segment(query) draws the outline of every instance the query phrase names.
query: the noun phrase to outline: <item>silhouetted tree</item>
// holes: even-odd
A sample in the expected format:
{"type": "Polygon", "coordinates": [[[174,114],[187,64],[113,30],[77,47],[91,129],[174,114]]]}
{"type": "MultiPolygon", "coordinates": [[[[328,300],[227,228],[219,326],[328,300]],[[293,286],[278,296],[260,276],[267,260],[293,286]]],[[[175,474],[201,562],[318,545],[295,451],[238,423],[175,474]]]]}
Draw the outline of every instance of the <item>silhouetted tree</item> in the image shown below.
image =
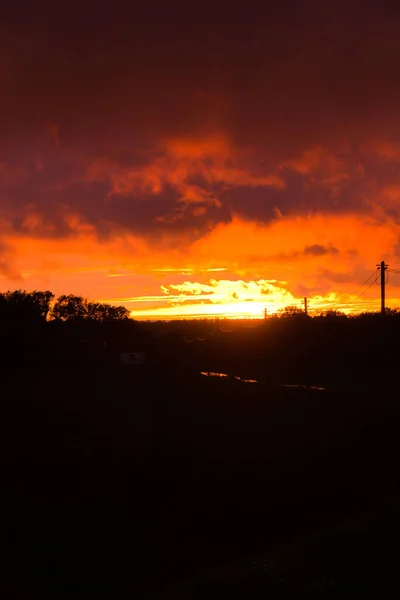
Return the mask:
{"type": "Polygon", "coordinates": [[[75,321],[83,319],[87,316],[87,302],[82,296],[68,295],[61,295],[57,300],[52,309],[51,314],[51,318],[55,320],[68,321],[75,321]]]}
{"type": "Polygon", "coordinates": [[[89,320],[93,320],[98,322],[102,322],[117,321],[124,320],[129,318],[129,310],[122,306],[114,306],[109,304],[103,303],[97,303],[91,302],[87,304],[87,309],[86,316],[89,320]]]}
{"type": "Polygon", "coordinates": [[[338,310],[330,309],[331,310],[322,311],[318,316],[318,317],[332,319],[338,319],[336,318],[346,319],[348,318],[346,314],[343,312],[338,310]]]}
{"type": "Polygon", "coordinates": [[[393,317],[400,317],[400,311],[396,308],[386,308],[385,312],[386,316],[393,317]]]}
{"type": "Polygon", "coordinates": [[[294,306],[287,306],[277,312],[280,318],[293,318],[304,317],[306,316],[304,311],[298,307],[294,306]]]}
{"type": "Polygon", "coordinates": [[[96,302],[89,302],[81,296],[67,295],[62,295],[57,300],[51,312],[51,316],[53,320],[64,321],[80,321],[85,320],[105,323],[105,322],[125,320],[129,318],[129,310],[122,306],[114,306],[109,304],[96,302]]]}
{"type": "Polygon", "coordinates": [[[43,320],[47,320],[48,315],[50,310],[50,304],[54,297],[53,293],[47,290],[48,291],[34,291],[30,294],[35,305],[39,306],[41,316],[43,320]]]}
{"type": "Polygon", "coordinates": [[[24,290],[14,290],[0,294],[0,315],[12,320],[18,318],[19,321],[33,321],[46,320],[50,309],[50,303],[54,296],[51,291],[39,291],[27,292],[24,290]]]}

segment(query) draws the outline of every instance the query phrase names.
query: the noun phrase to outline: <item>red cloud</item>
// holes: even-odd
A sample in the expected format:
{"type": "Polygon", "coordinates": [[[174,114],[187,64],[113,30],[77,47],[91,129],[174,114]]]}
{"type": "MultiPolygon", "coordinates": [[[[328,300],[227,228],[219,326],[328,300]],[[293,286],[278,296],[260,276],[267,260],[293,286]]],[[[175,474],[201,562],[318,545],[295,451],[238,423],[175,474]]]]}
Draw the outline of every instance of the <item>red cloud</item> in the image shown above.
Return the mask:
{"type": "Polygon", "coordinates": [[[175,139],[161,143],[155,156],[150,158],[146,164],[134,165],[122,164],[115,160],[103,157],[94,160],[87,171],[87,181],[110,181],[112,186],[110,195],[117,194],[124,195],[150,193],[154,195],[160,194],[166,186],[172,187],[177,193],[180,201],[187,204],[200,203],[219,206],[220,202],[215,186],[218,186],[218,192],[237,186],[264,187],[273,187],[277,189],[284,189],[285,185],[281,177],[274,173],[266,174],[260,169],[253,166],[244,152],[240,153],[222,136],[211,136],[210,138],[190,139],[175,139]]]}

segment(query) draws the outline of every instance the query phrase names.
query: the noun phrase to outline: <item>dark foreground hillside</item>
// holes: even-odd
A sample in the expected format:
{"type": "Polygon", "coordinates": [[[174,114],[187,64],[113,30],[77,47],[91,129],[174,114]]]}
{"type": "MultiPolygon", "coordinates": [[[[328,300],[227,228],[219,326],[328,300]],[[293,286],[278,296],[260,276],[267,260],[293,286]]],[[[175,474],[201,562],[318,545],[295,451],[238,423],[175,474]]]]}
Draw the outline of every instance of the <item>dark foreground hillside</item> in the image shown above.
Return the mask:
{"type": "Polygon", "coordinates": [[[1,374],[0,441],[3,559],[1,581],[2,596],[17,598],[87,598],[105,594],[114,598],[262,598],[269,592],[310,590],[351,591],[399,591],[396,573],[400,482],[398,472],[400,441],[400,410],[394,376],[384,389],[380,378],[361,389],[323,391],[280,387],[274,383],[252,384],[204,377],[189,369],[178,372],[147,365],[138,370],[116,365],[78,362],[67,365],[8,365],[1,374]]]}

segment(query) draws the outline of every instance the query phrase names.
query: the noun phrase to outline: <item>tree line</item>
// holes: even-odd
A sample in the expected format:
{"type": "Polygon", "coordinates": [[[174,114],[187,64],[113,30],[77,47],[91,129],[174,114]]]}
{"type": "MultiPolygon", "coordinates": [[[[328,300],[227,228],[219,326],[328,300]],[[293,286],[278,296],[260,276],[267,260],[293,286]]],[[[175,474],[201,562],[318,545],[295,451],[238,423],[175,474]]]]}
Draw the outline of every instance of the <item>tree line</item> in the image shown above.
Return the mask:
{"type": "Polygon", "coordinates": [[[65,322],[78,321],[92,321],[101,323],[126,320],[130,318],[129,312],[127,308],[99,302],[92,302],[81,296],[71,295],[62,295],[55,299],[55,295],[50,290],[28,292],[24,290],[14,290],[0,293],[0,320],[14,320],[45,321],[49,320],[65,322]]]}

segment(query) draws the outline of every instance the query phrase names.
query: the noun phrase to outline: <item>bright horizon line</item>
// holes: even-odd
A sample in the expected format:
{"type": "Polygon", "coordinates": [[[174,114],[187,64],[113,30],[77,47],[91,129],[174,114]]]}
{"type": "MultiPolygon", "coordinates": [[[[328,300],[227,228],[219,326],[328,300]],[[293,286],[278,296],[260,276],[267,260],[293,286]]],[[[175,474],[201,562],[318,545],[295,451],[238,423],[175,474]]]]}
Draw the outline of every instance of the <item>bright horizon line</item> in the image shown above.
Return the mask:
{"type": "MultiPolygon", "coordinates": [[[[261,320],[265,318],[265,309],[267,309],[267,317],[275,315],[286,308],[293,306],[300,309],[304,308],[303,302],[299,301],[287,304],[280,305],[273,308],[266,305],[260,310],[250,312],[236,309],[235,304],[230,305],[230,310],[227,310],[228,306],[224,306],[218,305],[218,310],[210,311],[210,304],[203,305],[206,310],[202,311],[189,311],[185,312],[181,310],[173,312],[167,307],[160,307],[158,311],[146,308],[144,309],[138,309],[130,311],[131,318],[138,320],[162,320],[169,321],[174,320],[197,319],[218,319],[235,320],[239,319],[248,320],[261,320]]],[[[347,315],[356,315],[365,312],[380,312],[380,300],[368,302],[352,307],[350,307],[344,303],[322,303],[312,307],[312,299],[309,299],[308,313],[312,316],[324,311],[331,310],[342,312],[347,315]]],[[[387,308],[396,308],[400,306],[400,301],[398,302],[391,302],[387,304],[387,308]]]]}
{"type": "MultiPolygon", "coordinates": [[[[289,306],[304,310],[304,296],[294,295],[287,286],[287,282],[268,279],[250,280],[222,280],[210,279],[205,283],[189,281],[173,284],[161,285],[158,292],[141,295],[125,295],[101,296],[93,295],[95,299],[87,298],[91,301],[123,306],[127,309],[130,317],[139,321],[201,319],[234,319],[257,320],[264,319],[266,310],[268,316],[275,315],[289,306]]],[[[355,294],[331,292],[324,295],[318,294],[307,296],[309,314],[312,316],[327,310],[336,310],[349,315],[380,311],[380,295],[377,290],[373,292],[374,298],[364,296],[363,299],[355,294]]],[[[391,309],[400,307],[400,299],[392,295],[387,299],[386,306],[391,309]]],[[[72,295],[82,296],[80,294],[72,291],[72,295]]]]}

